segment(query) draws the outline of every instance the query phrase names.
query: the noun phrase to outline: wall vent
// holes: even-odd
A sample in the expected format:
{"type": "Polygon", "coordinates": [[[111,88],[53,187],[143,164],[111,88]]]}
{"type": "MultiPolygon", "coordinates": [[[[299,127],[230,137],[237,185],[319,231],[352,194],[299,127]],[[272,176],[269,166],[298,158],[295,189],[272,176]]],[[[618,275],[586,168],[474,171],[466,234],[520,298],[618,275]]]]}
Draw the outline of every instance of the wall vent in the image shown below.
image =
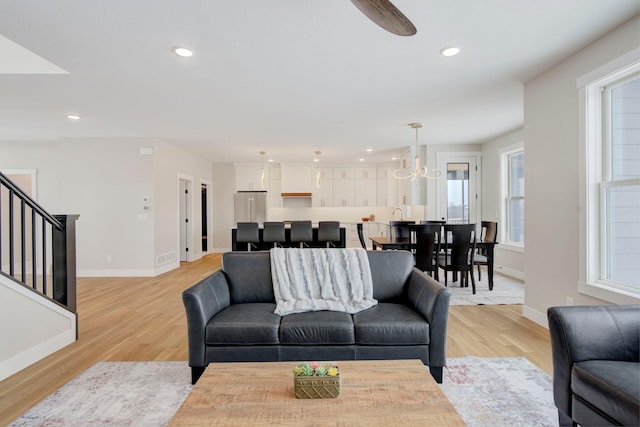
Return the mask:
{"type": "Polygon", "coordinates": [[[156,265],[158,266],[166,264],[172,262],[176,260],[176,253],[175,251],[171,251],[164,254],[158,255],[156,258],[156,265]]]}

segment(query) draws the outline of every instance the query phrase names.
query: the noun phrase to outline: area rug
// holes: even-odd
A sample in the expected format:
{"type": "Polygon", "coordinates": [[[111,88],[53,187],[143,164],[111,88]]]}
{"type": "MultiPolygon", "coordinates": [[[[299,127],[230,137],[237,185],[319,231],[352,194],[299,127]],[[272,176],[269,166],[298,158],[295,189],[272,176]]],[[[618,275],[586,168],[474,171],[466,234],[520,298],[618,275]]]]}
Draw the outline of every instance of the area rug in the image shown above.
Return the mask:
{"type": "MultiPolygon", "coordinates": [[[[55,392],[13,422],[9,426],[147,426],[151,427],[167,425],[191,389],[189,369],[186,362],[99,362],[55,392]]],[[[443,390],[461,416],[470,427],[489,426],[557,426],[555,409],[552,402],[551,378],[523,358],[491,358],[465,357],[449,359],[444,374],[443,390]]]]}
{"type": "Polygon", "coordinates": [[[558,426],[557,411],[553,401],[552,378],[523,357],[513,358],[483,358],[470,356],[461,358],[449,358],[444,373],[444,379],[441,387],[458,412],[469,427],[521,426],[531,427],[558,426]]]}
{"type": "MultiPolygon", "coordinates": [[[[499,275],[494,275],[494,285],[493,290],[489,290],[486,274],[483,274],[483,280],[476,283],[476,295],[472,293],[471,282],[468,287],[461,288],[459,282],[448,283],[448,287],[451,291],[452,295],[449,305],[488,305],[511,304],[524,304],[524,284],[499,275]]],[[[444,278],[442,277],[440,282],[444,284],[444,278]]]]}
{"type": "Polygon", "coordinates": [[[53,393],[9,425],[14,426],[71,426],[115,426],[119,427],[132,426],[150,427],[166,425],[190,392],[190,369],[186,362],[99,362],[53,393]]]}

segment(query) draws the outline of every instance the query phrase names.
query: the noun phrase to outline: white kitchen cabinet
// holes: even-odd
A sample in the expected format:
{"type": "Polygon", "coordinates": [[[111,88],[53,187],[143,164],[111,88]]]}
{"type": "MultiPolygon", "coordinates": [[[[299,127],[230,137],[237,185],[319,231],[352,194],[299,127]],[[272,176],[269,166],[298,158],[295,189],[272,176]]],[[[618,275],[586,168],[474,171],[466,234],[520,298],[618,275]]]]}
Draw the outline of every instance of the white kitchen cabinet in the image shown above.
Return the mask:
{"type": "Polygon", "coordinates": [[[271,178],[269,185],[268,197],[269,203],[269,207],[274,208],[278,208],[283,206],[283,200],[281,196],[281,180],[271,178]]]}
{"type": "Polygon", "coordinates": [[[355,206],[360,207],[374,207],[378,206],[377,201],[377,187],[376,189],[377,179],[357,179],[355,182],[355,206]]]}
{"type": "Polygon", "coordinates": [[[355,207],[355,179],[345,179],[343,180],[334,180],[333,197],[333,203],[334,207],[355,207]]]}
{"type": "Polygon", "coordinates": [[[368,167],[356,167],[354,171],[355,173],[355,179],[358,180],[368,180],[368,179],[372,180],[376,179],[376,167],[372,166],[371,167],[367,166],[368,167]]]}
{"type": "Polygon", "coordinates": [[[334,190],[333,186],[334,182],[330,179],[320,179],[320,188],[313,188],[312,197],[312,207],[334,207],[334,190]]]}
{"type": "Polygon", "coordinates": [[[354,180],[355,178],[355,169],[352,167],[337,167],[333,168],[333,179],[336,180],[354,180]]]}
{"type": "Polygon", "coordinates": [[[242,165],[235,165],[235,173],[236,191],[261,191],[268,190],[269,180],[269,169],[265,167],[264,171],[265,175],[264,180],[264,188],[262,184],[262,176],[263,168],[262,166],[242,165]]]}
{"type": "Polygon", "coordinates": [[[272,166],[270,167],[269,168],[269,176],[271,180],[281,180],[281,167],[279,166],[272,166]]]}
{"type": "Polygon", "coordinates": [[[377,178],[376,183],[376,189],[377,191],[376,196],[377,206],[382,207],[391,207],[398,206],[398,202],[397,189],[399,184],[397,179],[393,178],[393,171],[398,167],[393,165],[386,165],[382,166],[378,166],[376,173],[377,178]]]}
{"type": "Polygon", "coordinates": [[[281,193],[311,193],[315,184],[315,179],[313,186],[311,177],[312,169],[309,165],[303,164],[304,165],[296,164],[281,164],[281,178],[282,184],[281,193]]]}
{"type": "Polygon", "coordinates": [[[345,228],[345,244],[347,248],[361,248],[361,246],[357,232],[357,223],[349,222],[341,222],[341,226],[345,228]]]}
{"type": "MultiPolygon", "coordinates": [[[[399,179],[399,194],[398,201],[399,205],[412,205],[412,179],[399,179]]],[[[406,152],[402,157],[400,161],[401,165],[400,168],[403,169],[403,175],[411,172],[413,164],[413,158],[411,152],[406,152]]]]}
{"type": "Polygon", "coordinates": [[[316,179],[319,173],[320,177],[320,180],[333,180],[333,168],[329,167],[321,167],[319,168],[314,168],[313,171],[313,175],[314,179],[316,179]]]}

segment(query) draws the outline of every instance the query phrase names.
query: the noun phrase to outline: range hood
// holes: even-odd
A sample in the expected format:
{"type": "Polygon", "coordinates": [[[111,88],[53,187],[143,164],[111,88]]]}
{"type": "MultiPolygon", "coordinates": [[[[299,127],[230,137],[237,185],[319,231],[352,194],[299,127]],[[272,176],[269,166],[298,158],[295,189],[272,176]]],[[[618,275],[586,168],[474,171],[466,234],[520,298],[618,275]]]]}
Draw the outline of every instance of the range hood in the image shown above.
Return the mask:
{"type": "Polygon", "coordinates": [[[312,198],[312,193],[308,192],[284,192],[280,194],[282,198],[312,198]]]}

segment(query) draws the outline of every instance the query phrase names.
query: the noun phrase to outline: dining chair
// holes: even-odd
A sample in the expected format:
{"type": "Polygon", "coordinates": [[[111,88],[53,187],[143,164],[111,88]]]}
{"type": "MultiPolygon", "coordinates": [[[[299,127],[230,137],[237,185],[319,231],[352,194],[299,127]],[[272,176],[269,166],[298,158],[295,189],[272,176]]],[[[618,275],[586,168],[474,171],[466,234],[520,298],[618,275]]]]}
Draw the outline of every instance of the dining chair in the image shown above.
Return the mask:
{"type": "Polygon", "coordinates": [[[440,226],[440,230],[437,236],[439,242],[443,241],[442,240],[442,228],[446,223],[447,222],[443,219],[441,220],[422,220],[421,219],[420,224],[436,224],[440,226]]]}
{"type": "Polygon", "coordinates": [[[365,242],[363,229],[363,225],[362,223],[358,223],[356,224],[357,228],[358,237],[363,249],[367,250],[366,242],[365,242]]]}
{"type": "Polygon", "coordinates": [[[282,245],[286,240],[285,235],[285,228],[283,222],[264,222],[263,227],[263,235],[262,240],[266,243],[272,243],[274,248],[282,245]]]}
{"type": "Polygon", "coordinates": [[[422,271],[426,272],[437,280],[439,280],[439,276],[437,259],[437,255],[439,251],[439,242],[438,238],[441,228],[440,224],[420,224],[418,225],[410,225],[409,227],[415,246],[414,259],[415,257],[415,267],[422,271]]]}
{"type": "Polygon", "coordinates": [[[327,248],[336,247],[336,243],[340,243],[340,223],[337,221],[320,221],[318,224],[318,242],[325,242],[327,248]]]}
{"type": "Polygon", "coordinates": [[[312,221],[292,221],[290,229],[290,242],[293,244],[298,244],[300,248],[303,248],[313,241],[313,236],[312,221]]]}
{"type": "Polygon", "coordinates": [[[476,292],[475,279],[473,273],[473,266],[476,238],[476,224],[445,224],[443,228],[443,233],[441,247],[444,247],[444,251],[438,255],[438,266],[444,270],[445,276],[445,286],[447,286],[447,272],[450,271],[454,272],[454,280],[456,280],[457,273],[464,273],[460,280],[462,286],[468,287],[469,275],[471,275],[472,289],[474,295],[476,292]]]}
{"type": "Polygon", "coordinates": [[[258,223],[254,222],[237,222],[236,241],[238,243],[247,243],[247,251],[251,251],[251,247],[256,247],[260,240],[259,237],[259,230],[258,223]]]}
{"type": "MultiPolygon", "coordinates": [[[[490,221],[481,221],[480,242],[496,243],[497,231],[498,223],[490,221]]],[[[477,267],[478,275],[478,280],[481,281],[481,265],[488,266],[488,260],[487,256],[486,249],[479,248],[474,256],[474,263],[477,267]]]]}
{"type": "Polygon", "coordinates": [[[409,225],[415,224],[415,221],[389,221],[391,236],[389,237],[396,238],[410,238],[409,225]]]}

